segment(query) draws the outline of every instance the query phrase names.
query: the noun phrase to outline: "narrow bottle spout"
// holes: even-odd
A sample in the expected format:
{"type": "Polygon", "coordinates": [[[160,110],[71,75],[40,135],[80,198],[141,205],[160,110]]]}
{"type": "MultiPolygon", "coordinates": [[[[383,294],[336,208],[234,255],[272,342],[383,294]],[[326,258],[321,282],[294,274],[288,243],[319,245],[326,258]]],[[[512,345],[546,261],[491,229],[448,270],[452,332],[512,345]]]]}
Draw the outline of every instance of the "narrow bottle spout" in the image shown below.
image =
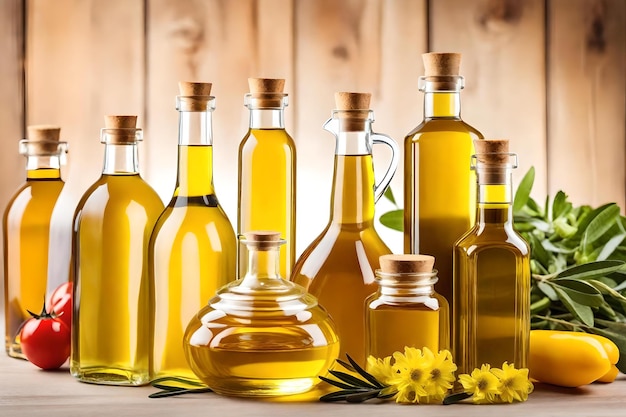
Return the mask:
{"type": "Polygon", "coordinates": [[[337,136],[338,132],[338,120],[335,118],[330,118],[323,124],[323,128],[334,135],[337,136]]]}

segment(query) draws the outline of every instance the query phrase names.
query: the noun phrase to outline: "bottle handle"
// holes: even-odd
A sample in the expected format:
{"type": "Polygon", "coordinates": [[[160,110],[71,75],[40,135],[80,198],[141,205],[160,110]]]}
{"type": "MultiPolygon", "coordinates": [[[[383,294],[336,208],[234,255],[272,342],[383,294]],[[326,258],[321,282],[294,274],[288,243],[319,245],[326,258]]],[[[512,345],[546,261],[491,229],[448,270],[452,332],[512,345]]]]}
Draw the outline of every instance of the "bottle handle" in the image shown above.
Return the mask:
{"type": "Polygon", "coordinates": [[[377,202],[389,186],[398,166],[399,154],[399,149],[397,143],[390,137],[386,135],[377,133],[372,133],[370,137],[371,137],[373,144],[385,144],[391,148],[391,160],[386,172],[380,182],[374,186],[375,202],[377,202]]]}

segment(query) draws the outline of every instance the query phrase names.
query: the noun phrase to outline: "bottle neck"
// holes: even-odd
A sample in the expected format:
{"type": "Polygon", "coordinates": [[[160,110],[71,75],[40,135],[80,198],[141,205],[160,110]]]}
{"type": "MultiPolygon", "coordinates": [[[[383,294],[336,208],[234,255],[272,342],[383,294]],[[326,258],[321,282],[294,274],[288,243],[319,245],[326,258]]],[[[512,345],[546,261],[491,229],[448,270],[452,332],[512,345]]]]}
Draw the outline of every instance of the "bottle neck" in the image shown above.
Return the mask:
{"type": "Polygon", "coordinates": [[[512,224],[512,198],[513,194],[512,189],[512,168],[510,165],[482,167],[480,165],[476,168],[477,178],[477,222],[479,225],[490,224],[512,224]]]}
{"type": "Polygon", "coordinates": [[[105,143],[105,150],[103,174],[110,175],[133,175],[139,173],[138,160],[138,150],[136,141],[129,143],[105,143]]]}
{"type": "Polygon", "coordinates": [[[250,129],[285,129],[284,120],[284,108],[264,108],[262,109],[250,108],[250,116],[249,125],[250,129]]]}
{"type": "Polygon", "coordinates": [[[56,179],[60,178],[60,155],[27,155],[26,170],[26,175],[27,179],[56,179]]]}
{"type": "Polygon", "coordinates": [[[179,116],[178,174],[175,195],[188,196],[205,196],[214,194],[213,175],[212,122],[212,114],[210,109],[206,111],[180,111],[179,116]]]}
{"type": "Polygon", "coordinates": [[[364,131],[340,131],[337,135],[337,142],[335,156],[333,181],[331,199],[331,222],[342,224],[352,224],[362,228],[373,225],[374,213],[374,177],[369,129],[364,131]]]}
{"type": "Polygon", "coordinates": [[[460,119],[460,92],[425,92],[424,97],[424,116],[426,119],[431,118],[455,118],[460,119]]]}
{"type": "MultiPolygon", "coordinates": [[[[385,301],[394,302],[422,302],[427,304],[434,293],[434,284],[438,281],[437,274],[437,270],[431,272],[415,273],[384,273],[378,270],[376,274],[379,286],[378,293],[379,298],[385,301]]],[[[438,306],[431,306],[436,308],[438,306]]]]}

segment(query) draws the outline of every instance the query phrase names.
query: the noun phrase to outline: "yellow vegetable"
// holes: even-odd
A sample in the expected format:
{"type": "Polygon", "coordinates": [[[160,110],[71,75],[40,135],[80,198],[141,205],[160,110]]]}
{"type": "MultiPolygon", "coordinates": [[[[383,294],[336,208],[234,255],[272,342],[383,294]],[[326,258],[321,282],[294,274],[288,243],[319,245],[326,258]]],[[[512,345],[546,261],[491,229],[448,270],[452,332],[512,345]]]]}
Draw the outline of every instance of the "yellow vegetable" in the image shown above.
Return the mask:
{"type": "Polygon", "coordinates": [[[619,350],[615,343],[609,339],[603,336],[592,334],[586,334],[592,337],[601,342],[601,343],[608,355],[609,360],[611,364],[615,365],[619,360],[619,350]]]}
{"type": "Polygon", "coordinates": [[[612,365],[609,371],[603,376],[598,379],[597,382],[609,383],[613,382],[616,378],[619,372],[618,368],[614,365],[612,365]]]}
{"type": "Polygon", "coordinates": [[[602,342],[593,335],[579,332],[544,330],[531,330],[530,335],[529,366],[529,376],[538,381],[566,387],[575,387],[588,384],[606,375],[612,367],[610,358],[602,342]]]}

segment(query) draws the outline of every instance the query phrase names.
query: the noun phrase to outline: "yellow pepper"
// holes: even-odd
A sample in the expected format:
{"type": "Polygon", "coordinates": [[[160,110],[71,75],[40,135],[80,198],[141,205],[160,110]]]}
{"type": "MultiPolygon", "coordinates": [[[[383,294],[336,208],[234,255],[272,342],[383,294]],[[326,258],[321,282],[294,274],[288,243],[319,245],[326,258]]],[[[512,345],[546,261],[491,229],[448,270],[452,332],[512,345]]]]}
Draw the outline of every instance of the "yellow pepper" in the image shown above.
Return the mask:
{"type": "Polygon", "coordinates": [[[611,367],[609,371],[603,376],[598,379],[597,382],[609,383],[613,382],[616,378],[619,372],[618,367],[617,369],[616,365],[611,365],[611,367]]]}
{"type": "Polygon", "coordinates": [[[530,334],[529,365],[529,376],[538,381],[566,387],[575,387],[591,383],[603,377],[611,370],[613,354],[609,355],[602,341],[595,335],[579,332],[544,330],[532,330],[530,334]]]}

